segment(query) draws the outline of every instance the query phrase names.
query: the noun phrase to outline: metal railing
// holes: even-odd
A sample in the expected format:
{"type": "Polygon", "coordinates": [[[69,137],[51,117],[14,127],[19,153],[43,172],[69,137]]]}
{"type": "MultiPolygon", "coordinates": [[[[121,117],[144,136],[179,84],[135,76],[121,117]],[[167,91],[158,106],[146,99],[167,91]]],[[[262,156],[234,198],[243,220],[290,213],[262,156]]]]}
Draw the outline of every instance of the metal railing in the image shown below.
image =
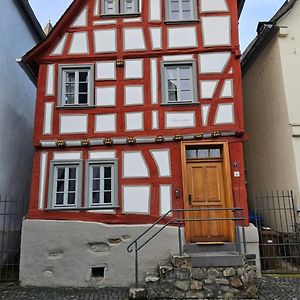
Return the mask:
{"type": "Polygon", "coordinates": [[[285,274],[292,273],[300,273],[300,235],[298,219],[295,204],[294,196],[292,191],[268,191],[270,192],[258,193],[249,196],[250,202],[252,204],[253,220],[254,224],[258,228],[259,238],[260,255],[262,270],[263,273],[281,273],[285,274]]]}
{"type": "Polygon", "coordinates": [[[229,221],[234,221],[236,240],[235,238],[236,251],[240,254],[242,253],[239,226],[243,227],[242,228],[242,240],[244,253],[247,253],[245,233],[245,225],[244,208],[192,208],[190,209],[172,209],[163,215],[153,224],[146,230],[141,234],[127,247],[127,251],[131,254],[135,250],[135,285],[138,289],[139,271],[139,265],[138,252],[165,229],[168,226],[172,225],[176,225],[178,229],[178,239],[179,255],[182,256],[183,254],[182,231],[183,224],[186,222],[196,222],[229,221]],[[185,215],[186,212],[211,212],[209,211],[220,212],[232,212],[234,217],[200,218],[186,218],[185,215]],[[149,238],[143,241],[141,240],[149,233],[155,229],[156,225],[161,225],[158,231],[154,232],[149,238]]]}
{"type": "Polygon", "coordinates": [[[19,271],[20,253],[21,233],[22,223],[23,217],[27,209],[27,205],[28,201],[27,197],[17,196],[19,197],[5,196],[0,196],[0,282],[13,282],[19,280],[19,271]]]}

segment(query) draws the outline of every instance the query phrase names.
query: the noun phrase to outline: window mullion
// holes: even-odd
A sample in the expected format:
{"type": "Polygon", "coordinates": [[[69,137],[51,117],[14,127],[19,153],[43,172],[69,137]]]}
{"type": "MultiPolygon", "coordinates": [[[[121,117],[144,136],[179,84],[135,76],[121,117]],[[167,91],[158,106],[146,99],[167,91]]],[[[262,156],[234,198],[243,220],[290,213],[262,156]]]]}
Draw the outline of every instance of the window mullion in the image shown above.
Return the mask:
{"type": "Polygon", "coordinates": [[[189,73],[190,87],[191,97],[192,95],[191,100],[193,102],[195,101],[194,86],[192,74],[192,66],[190,66],[189,69],[189,73]]]}
{"type": "Polygon", "coordinates": [[[69,177],[69,167],[66,167],[65,170],[64,186],[64,200],[63,205],[66,206],[68,202],[67,200],[68,194],[69,177]]]}
{"type": "Polygon", "coordinates": [[[75,71],[75,101],[74,101],[77,106],[79,102],[79,71],[77,71],[79,70],[75,71]]]}
{"type": "Polygon", "coordinates": [[[183,18],[183,9],[182,0],[178,0],[179,6],[179,20],[182,20],[183,18]]]}
{"type": "Polygon", "coordinates": [[[103,204],[104,204],[104,168],[103,164],[100,168],[100,203],[103,204]]]}
{"type": "Polygon", "coordinates": [[[190,0],[189,0],[190,2],[190,19],[195,19],[194,6],[194,1],[190,0]]]}
{"type": "Polygon", "coordinates": [[[181,101],[181,84],[180,71],[180,67],[178,67],[176,68],[177,72],[176,71],[177,75],[177,81],[178,85],[177,83],[178,89],[177,88],[178,93],[177,91],[178,95],[178,101],[181,101]]]}

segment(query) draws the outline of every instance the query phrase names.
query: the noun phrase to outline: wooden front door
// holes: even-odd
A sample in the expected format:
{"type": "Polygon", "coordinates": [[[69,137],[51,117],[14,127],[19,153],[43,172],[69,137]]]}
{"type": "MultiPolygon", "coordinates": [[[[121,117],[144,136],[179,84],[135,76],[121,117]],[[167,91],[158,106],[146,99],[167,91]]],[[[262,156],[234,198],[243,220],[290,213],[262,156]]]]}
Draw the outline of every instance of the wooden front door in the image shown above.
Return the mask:
{"type": "Polygon", "coordinates": [[[195,221],[188,221],[185,223],[186,233],[186,242],[224,242],[233,240],[234,225],[232,221],[225,220],[219,221],[197,221],[197,219],[206,219],[225,218],[232,217],[232,211],[208,210],[210,209],[232,207],[232,199],[228,200],[228,195],[225,182],[226,178],[224,172],[224,155],[220,154],[220,157],[214,158],[208,158],[210,157],[200,159],[196,158],[192,159],[186,159],[185,194],[185,208],[193,209],[202,208],[207,210],[199,211],[188,211],[184,214],[186,219],[192,219],[195,221]]]}

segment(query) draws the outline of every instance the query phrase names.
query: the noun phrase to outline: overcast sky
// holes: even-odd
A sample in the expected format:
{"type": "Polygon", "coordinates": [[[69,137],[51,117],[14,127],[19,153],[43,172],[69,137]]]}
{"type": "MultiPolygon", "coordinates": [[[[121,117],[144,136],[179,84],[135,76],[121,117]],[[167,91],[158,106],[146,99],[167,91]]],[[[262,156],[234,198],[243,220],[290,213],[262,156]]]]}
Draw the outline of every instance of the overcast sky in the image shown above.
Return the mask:
{"type": "MultiPolygon", "coordinates": [[[[255,38],[257,25],[259,21],[266,21],[270,19],[279,8],[286,0],[246,0],[245,7],[240,20],[240,37],[241,47],[243,51],[254,37],[255,38]]],[[[73,0],[29,0],[29,1],[41,24],[43,28],[50,19],[53,26],[71,3],[73,0]]]]}

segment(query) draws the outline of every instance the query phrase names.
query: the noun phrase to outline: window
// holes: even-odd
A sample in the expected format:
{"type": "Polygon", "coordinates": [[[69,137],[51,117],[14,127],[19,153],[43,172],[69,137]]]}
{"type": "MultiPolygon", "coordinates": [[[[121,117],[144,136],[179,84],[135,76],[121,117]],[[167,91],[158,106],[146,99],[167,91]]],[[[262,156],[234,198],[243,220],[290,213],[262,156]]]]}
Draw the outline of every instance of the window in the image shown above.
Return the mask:
{"type": "Polygon", "coordinates": [[[103,15],[109,15],[128,14],[136,14],[139,12],[138,5],[138,0],[102,0],[102,9],[103,15]]]}
{"type": "Polygon", "coordinates": [[[117,198],[117,162],[113,160],[111,161],[89,161],[87,165],[87,196],[87,202],[88,207],[112,207],[116,206],[117,198]]]}
{"type": "Polygon", "coordinates": [[[93,73],[93,66],[89,65],[84,65],[80,66],[59,66],[59,84],[60,82],[59,91],[59,106],[68,107],[81,106],[85,107],[93,104],[93,80],[94,82],[93,73]]]}
{"type": "Polygon", "coordinates": [[[195,20],[196,18],[196,10],[197,12],[195,0],[166,0],[166,7],[167,17],[166,15],[167,21],[186,21],[195,20]]]}
{"type": "Polygon", "coordinates": [[[207,148],[191,146],[186,149],[186,158],[189,159],[218,159],[222,158],[222,150],[220,147],[216,148],[207,148]]]}
{"type": "Polygon", "coordinates": [[[163,78],[162,76],[163,84],[163,102],[167,104],[176,104],[193,103],[197,102],[197,86],[195,66],[195,62],[179,63],[171,63],[163,63],[163,72],[162,70],[163,78]]]}
{"type": "Polygon", "coordinates": [[[81,184],[80,178],[81,176],[81,163],[77,162],[63,163],[52,162],[51,169],[49,194],[50,204],[51,208],[64,208],[77,207],[80,202],[81,184]]]}

